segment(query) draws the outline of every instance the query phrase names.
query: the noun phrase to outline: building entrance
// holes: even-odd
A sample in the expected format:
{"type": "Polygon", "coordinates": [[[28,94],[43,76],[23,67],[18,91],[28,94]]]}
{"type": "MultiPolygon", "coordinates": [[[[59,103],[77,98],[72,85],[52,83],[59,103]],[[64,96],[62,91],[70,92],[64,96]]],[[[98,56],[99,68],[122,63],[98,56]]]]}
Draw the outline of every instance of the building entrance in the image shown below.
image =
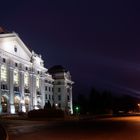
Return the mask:
{"type": "Polygon", "coordinates": [[[2,96],[1,99],[2,111],[2,113],[7,113],[8,109],[8,101],[6,97],[4,96],[2,96]]]}
{"type": "Polygon", "coordinates": [[[15,107],[15,111],[17,114],[20,110],[20,97],[19,96],[15,96],[14,101],[15,107]]]}

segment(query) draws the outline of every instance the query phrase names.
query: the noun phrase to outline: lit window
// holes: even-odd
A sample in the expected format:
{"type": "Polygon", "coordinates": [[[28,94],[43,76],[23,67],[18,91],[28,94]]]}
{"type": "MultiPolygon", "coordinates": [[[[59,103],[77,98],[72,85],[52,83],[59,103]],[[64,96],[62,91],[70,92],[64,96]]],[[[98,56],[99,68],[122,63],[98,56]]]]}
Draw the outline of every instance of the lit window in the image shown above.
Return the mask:
{"type": "Polygon", "coordinates": [[[1,81],[7,81],[7,70],[6,66],[2,65],[1,68],[1,81]]]}
{"type": "Polygon", "coordinates": [[[28,73],[25,73],[24,76],[24,85],[27,86],[28,86],[29,81],[29,77],[28,73]]]}
{"type": "Polygon", "coordinates": [[[20,102],[20,98],[17,96],[15,96],[14,100],[15,104],[19,104],[20,102]]]}
{"type": "Polygon", "coordinates": [[[19,81],[18,70],[15,69],[14,72],[14,84],[18,84],[19,81]]]}
{"type": "Polygon", "coordinates": [[[36,87],[39,88],[39,77],[36,77],[36,87]]]}
{"type": "Polygon", "coordinates": [[[30,100],[29,97],[26,97],[25,100],[25,104],[28,105],[29,105],[30,100]]]}

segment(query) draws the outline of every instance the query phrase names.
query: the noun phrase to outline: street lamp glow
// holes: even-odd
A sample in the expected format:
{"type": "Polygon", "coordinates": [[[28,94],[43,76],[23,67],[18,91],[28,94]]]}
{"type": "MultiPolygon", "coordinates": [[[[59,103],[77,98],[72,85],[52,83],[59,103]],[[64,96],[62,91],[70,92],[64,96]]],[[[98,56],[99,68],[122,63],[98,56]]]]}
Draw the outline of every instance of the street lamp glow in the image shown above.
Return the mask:
{"type": "Polygon", "coordinates": [[[79,107],[74,108],[78,111],[79,109],[79,107]]]}

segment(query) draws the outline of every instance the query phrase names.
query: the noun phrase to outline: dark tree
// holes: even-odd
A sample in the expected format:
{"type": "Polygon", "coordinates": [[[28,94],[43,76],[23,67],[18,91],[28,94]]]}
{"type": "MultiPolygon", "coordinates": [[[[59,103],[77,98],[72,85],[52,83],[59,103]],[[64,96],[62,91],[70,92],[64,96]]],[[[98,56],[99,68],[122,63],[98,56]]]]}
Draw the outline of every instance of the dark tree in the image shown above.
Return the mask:
{"type": "Polygon", "coordinates": [[[44,109],[51,109],[52,108],[50,102],[51,101],[49,101],[45,103],[44,109]]]}

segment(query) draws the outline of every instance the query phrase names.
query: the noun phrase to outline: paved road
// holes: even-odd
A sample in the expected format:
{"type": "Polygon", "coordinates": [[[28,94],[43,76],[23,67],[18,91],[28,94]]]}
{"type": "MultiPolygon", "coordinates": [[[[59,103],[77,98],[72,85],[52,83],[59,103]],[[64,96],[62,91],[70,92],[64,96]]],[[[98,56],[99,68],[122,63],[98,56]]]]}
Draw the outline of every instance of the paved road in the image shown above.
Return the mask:
{"type": "Polygon", "coordinates": [[[57,122],[46,122],[24,121],[14,121],[8,120],[10,121],[3,122],[7,129],[9,134],[10,140],[140,140],[140,117],[138,116],[136,117],[122,117],[110,118],[86,121],[77,121],[57,122]]]}

